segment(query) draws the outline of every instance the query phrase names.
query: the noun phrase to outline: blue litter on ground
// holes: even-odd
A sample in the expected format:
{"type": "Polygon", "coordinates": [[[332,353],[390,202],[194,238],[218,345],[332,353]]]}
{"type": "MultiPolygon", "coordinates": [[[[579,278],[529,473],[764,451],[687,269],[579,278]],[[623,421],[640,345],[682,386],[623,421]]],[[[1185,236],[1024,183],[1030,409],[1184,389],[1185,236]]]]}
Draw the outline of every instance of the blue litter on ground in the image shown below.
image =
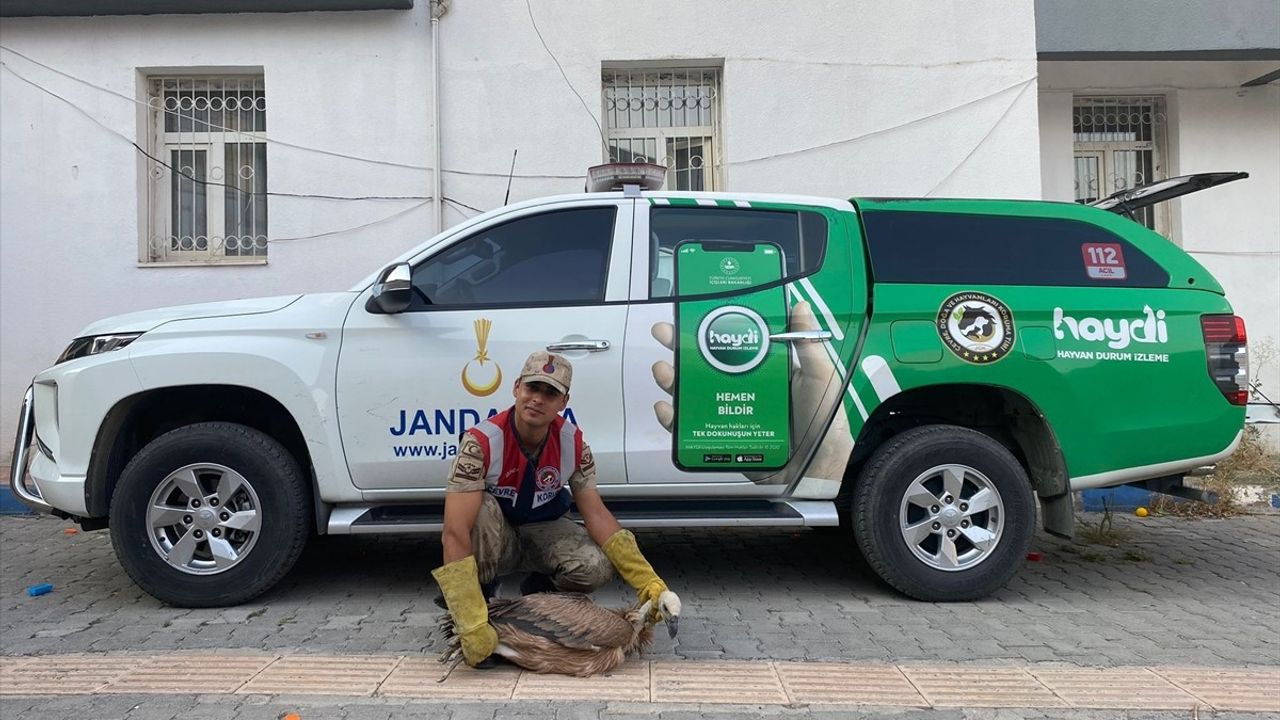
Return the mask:
{"type": "Polygon", "coordinates": [[[46,594],[50,592],[54,589],[54,585],[49,583],[44,583],[42,584],[35,585],[27,587],[27,594],[32,597],[34,597],[46,594]]]}
{"type": "Polygon", "coordinates": [[[1271,507],[1276,508],[1280,508],[1280,494],[1272,494],[1270,501],[1271,507]]]}
{"type": "Polygon", "coordinates": [[[1152,493],[1148,490],[1126,485],[1116,487],[1081,491],[1083,507],[1086,512],[1101,512],[1107,509],[1114,511],[1132,511],[1139,507],[1149,507],[1152,501],[1152,493]]]}
{"type": "Polygon", "coordinates": [[[13,493],[7,483],[0,486],[0,515],[9,515],[34,514],[34,512],[21,503],[13,493]]]}

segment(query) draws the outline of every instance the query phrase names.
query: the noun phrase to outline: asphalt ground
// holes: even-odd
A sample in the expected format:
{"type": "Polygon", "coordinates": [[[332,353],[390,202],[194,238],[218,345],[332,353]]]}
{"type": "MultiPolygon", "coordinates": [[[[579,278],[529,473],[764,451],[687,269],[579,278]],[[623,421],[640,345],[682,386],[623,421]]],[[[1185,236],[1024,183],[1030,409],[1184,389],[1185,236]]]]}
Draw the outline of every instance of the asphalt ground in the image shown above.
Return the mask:
{"type": "MultiPolygon", "coordinates": [[[[784,668],[795,662],[907,668],[990,668],[1033,673],[1055,668],[1102,668],[1113,675],[1136,668],[1259,671],[1268,679],[1280,666],[1280,515],[1264,514],[1214,520],[1116,516],[1117,545],[1073,543],[1039,534],[1032,549],[1037,554],[1003,590],[978,603],[929,604],[903,598],[874,578],[847,536],[831,531],[759,529],[639,531],[640,547],[685,603],[678,639],[661,635],[644,658],[652,664],[739,661],[784,668]]],[[[135,587],[115,561],[106,532],[64,534],[69,525],[48,517],[0,517],[0,653],[9,664],[36,656],[147,657],[229,653],[278,657],[308,654],[420,660],[436,653],[434,588],[428,572],[441,557],[438,538],[320,538],[281,585],[248,605],[212,611],[165,607],[135,587]],[[46,581],[56,586],[47,596],[27,597],[25,587],[46,581]]],[[[377,695],[338,698],[284,693],[203,693],[130,694],[6,695],[0,701],[3,717],[274,717],[294,706],[303,718],[328,717],[608,717],[821,717],[1098,717],[1228,717],[1233,711],[1207,703],[1199,710],[1148,709],[1136,698],[1126,710],[1019,707],[1003,709],[850,705],[680,703],[580,700],[431,700],[377,695]]],[[[601,605],[629,604],[631,591],[616,583],[595,595],[601,605]]],[[[515,581],[504,585],[503,594],[515,593],[515,581]]]]}

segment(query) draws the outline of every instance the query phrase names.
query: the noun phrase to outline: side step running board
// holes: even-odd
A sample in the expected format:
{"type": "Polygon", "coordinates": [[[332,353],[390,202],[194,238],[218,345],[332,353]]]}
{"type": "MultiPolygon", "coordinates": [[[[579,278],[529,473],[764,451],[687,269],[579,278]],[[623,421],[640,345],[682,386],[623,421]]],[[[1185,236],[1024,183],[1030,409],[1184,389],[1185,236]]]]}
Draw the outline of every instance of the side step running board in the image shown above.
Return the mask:
{"type": "MultiPolygon", "coordinates": [[[[838,526],[839,518],[833,501],[795,500],[771,501],[759,499],[727,500],[634,500],[616,499],[608,502],[609,508],[622,525],[628,528],[693,527],[838,526]]],[[[331,513],[327,530],[330,535],[356,534],[421,534],[441,532],[443,525],[443,505],[360,505],[335,507],[331,513]]],[[[573,519],[579,520],[576,512],[572,512],[573,519]]]]}

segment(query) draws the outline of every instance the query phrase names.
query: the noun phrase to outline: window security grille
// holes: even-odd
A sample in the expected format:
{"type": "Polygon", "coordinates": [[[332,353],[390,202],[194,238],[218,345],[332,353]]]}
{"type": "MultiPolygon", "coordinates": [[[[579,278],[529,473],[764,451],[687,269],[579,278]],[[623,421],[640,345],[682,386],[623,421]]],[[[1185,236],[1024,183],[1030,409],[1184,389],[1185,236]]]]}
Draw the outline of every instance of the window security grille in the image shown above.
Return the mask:
{"type": "Polygon", "coordinates": [[[617,70],[607,68],[603,73],[603,94],[609,161],[626,162],[650,162],[668,167],[666,188],[674,190],[715,190],[719,188],[717,155],[719,140],[719,68],[688,68],[680,69],[617,70]]]}
{"type": "MultiPolygon", "coordinates": [[[[1165,142],[1166,134],[1166,116],[1164,98],[1160,96],[1095,96],[1074,98],[1073,121],[1075,180],[1075,195],[1077,202],[1088,203],[1122,190],[1149,183],[1167,177],[1165,142]]],[[[1148,227],[1167,234],[1167,212],[1163,204],[1141,209],[1135,213],[1135,218],[1148,227]]]]}
{"type": "Polygon", "coordinates": [[[147,262],[234,262],[266,258],[267,252],[267,205],[266,100],[262,76],[150,78],[148,85],[149,193],[145,257],[147,262]]]}

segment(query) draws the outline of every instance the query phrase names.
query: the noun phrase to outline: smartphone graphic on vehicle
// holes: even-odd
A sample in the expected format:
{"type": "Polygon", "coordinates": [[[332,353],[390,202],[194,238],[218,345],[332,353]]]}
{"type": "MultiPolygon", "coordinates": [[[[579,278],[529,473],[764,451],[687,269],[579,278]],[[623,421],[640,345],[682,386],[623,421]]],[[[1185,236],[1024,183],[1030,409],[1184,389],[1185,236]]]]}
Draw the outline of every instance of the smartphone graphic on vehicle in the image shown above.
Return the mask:
{"type": "Polygon", "coordinates": [[[787,319],[785,288],[778,282],[783,276],[784,260],[781,248],[773,243],[737,243],[709,240],[686,240],[675,247],[676,324],[676,376],[672,458],[678,468],[694,471],[760,471],[782,469],[789,459],[791,410],[789,345],[771,340],[773,334],[785,332],[787,319]],[[717,294],[703,299],[682,300],[681,296],[717,294]]]}

